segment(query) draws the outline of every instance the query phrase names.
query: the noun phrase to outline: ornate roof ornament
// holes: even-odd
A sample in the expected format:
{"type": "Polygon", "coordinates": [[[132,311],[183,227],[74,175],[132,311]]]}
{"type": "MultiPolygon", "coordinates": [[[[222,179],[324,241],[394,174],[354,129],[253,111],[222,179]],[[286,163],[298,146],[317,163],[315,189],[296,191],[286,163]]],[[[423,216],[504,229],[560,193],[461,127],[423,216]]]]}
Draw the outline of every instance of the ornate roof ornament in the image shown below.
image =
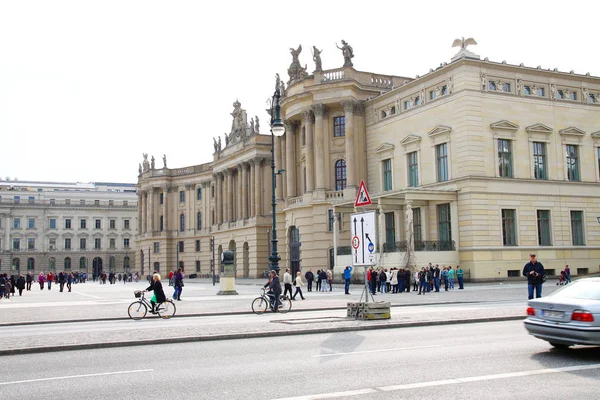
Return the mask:
{"type": "Polygon", "coordinates": [[[452,57],[451,61],[455,61],[462,58],[480,59],[480,56],[471,52],[466,48],[470,45],[477,45],[477,42],[472,38],[466,38],[462,37],[462,38],[454,40],[452,47],[461,47],[458,53],[452,57]]]}
{"type": "Polygon", "coordinates": [[[290,48],[290,52],[292,56],[293,60],[288,69],[288,73],[289,77],[288,86],[289,86],[295,82],[301,80],[309,75],[306,71],[307,67],[302,67],[299,61],[299,55],[302,51],[302,45],[299,45],[298,49],[290,48]]]}

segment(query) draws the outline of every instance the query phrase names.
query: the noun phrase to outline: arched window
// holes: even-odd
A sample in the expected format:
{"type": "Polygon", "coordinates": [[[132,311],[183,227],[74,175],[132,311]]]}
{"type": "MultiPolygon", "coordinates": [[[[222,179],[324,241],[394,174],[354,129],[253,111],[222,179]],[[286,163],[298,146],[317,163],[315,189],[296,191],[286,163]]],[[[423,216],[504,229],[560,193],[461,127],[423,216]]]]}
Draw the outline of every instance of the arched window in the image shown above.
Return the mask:
{"type": "Polygon", "coordinates": [[[200,273],[201,271],[201,262],[198,260],[196,260],[196,272],[200,273]]]}
{"type": "Polygon", "coordinates": [[[109,271],[115,271],[116,267],[116,258],[113,256],[112,255],[109,259],[109,271]]]}
{"type": "Polygon", "coordinates": [[[161,233],[164,229],[164,218],[162,214],[159,219],[159,225],[160,231],[161,233]]]}
{"type": "Polygon", "coordinates": [[[20,268],[20,259],[18,258],[14,258],[12,261],[13,268],[16,270],[19,270],[20,268]]]}
{"type": "Polygon", "coordinates": [[[87,261],[85,257],[81,257],[79,261],[79,268],[82,269],[86,269],[87,267],[87,261]]]}
{"type": "Polygon", "coordinates": [[[56,259],[53,257],[52,256],[49,260],[49,269],[54,270],[56,269],[56,259]]]}
{"type": "Polygon", "coordinates": [[[154,272],[158,272],[156,273],[160,272],[160,263],[158,262],[154,262],[154,272]]]}
{"type": "Polygon", "coordinates": [[[129,262],[130,264],[129,257],[130,256],[125,256],[124,259],[124,268],[127,269],[130,267],[129,262]]]}
{"type": "Polygon", "coordinates": [[[35,262],[34,258],[28,258],[27,263],[27,270],[29,271],[33,271],[35,268],[35,262]]]}
{"type": "Polygon", "coordinates": [[[335,189],[338,190],[344,190],[346,186],[347,181],[346,180],[346,165],[345,160],[341,159],[343,160],[338,160],[335,164],[335,189]]]}
{"type": "Polygon", "coordinates": [[[70,257],[66,257],[64,261],[64,269],[66,270],[70,270],[71,268],[71,259],[70,257]]]}
{"type": "Polygon", "coordinates": [[[185,216],[186,215],[182,214],[180,216],[180,230],[181,232],[185,231],[185,216]]]}
{"type": "Polygon", "coordinates": [[[203,213],[199,212],[197,214],[197,230],[201,230],[202,228],[202,214],[203,213]]]}

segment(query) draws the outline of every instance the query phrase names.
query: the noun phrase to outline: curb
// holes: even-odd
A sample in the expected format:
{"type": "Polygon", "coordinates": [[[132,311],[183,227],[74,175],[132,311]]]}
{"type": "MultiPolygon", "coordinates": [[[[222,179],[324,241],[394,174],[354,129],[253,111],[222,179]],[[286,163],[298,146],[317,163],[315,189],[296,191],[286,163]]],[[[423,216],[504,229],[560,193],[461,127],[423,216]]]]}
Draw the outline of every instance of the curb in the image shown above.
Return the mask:
{"type": "Polygon", "coordinates": [[[40,347],[21,348],[6,350],[0,350],[0,357],[18,355],[93,349],[122,347],[180,343],[215,341],[272,337],[294,336],[312,334],[335,333],[357,331],[364,331],[389,329],[464,324],[524,320],[527,316],[504,316],[502,317],[491,317],[454,320],[423,321],[417,322],[401,322],[382,325],[366,325],[355,327],[321,328],[287,331],[282,330],[277,331],[224,334],[193,336],[164,338],[132,341],[124,341],[104,343],[90,343],[40,347]]]}
{"type": "MultiPolygon", "coordinates": [[[[0,328],[5,327],[54,324],[76,323],[95,322],[105,322],[112,321],[129,320],[129,317],[107,317],[105,318],[92,318],[61,320],[50,320],[30,321],[14,322],[0,323],[0,328]]],[[[430,306],[449,305],[472,304],[486,304],[502,302],[508,302],[514,300],[497,300],[488,302],[474,301],[442,302],[432,303],[410,304],[403,304],[391,305],[392,308],[407,307],[430,306]]],[[[221,316],[252,315],[253,311],[225,311],[227,312],[213,313],[203,313],[176,314],[176,317],[186,317],[190,318],[205,317],[216,317],[221,316]]],[[[331,310],[346,310],[347,306],[339,307],[323,307],[307,309],[292,309],[292,312],[330,311],[331,310]]]]}

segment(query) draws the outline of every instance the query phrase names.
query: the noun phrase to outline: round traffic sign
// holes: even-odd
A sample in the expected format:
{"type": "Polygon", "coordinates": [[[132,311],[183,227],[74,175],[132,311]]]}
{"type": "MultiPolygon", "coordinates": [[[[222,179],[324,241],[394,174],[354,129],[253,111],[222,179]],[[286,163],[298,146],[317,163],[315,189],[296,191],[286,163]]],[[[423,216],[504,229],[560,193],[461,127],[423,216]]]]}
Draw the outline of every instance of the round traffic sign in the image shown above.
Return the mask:
{"type": "Polygon", "coordinates": [[[352,246],[355,250],[358,249],[359,245],[360,245],[360,241],[357,235],[352,238],[351,244],[352,242],[352,246]]]}
{"type": "Polygon", "coordinates": [[[371,253],[375,252],[374,251],[374,247],[373,243],[369,243],[368,247],[368,251],[371,253]]]}

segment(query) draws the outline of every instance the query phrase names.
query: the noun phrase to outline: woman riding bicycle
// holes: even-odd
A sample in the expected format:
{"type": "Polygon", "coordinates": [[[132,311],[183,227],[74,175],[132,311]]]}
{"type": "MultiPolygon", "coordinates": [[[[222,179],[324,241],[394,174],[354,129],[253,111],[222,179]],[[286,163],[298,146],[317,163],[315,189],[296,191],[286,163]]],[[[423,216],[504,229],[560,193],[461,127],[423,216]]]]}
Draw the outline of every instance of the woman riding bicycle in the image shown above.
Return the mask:
{"type": "Polygon", "coordinates": [[[157,304],[160,304],[166,301],[166,297],[164,293],[161,281],[161,277],[159,273],[155,273],[152,278],[152,281],[150,285],[145,291],[155,291],[150,301],[152,306],[151,313],[154,314],[156,313],[155,309],[157,304]]]}
{"type": "Polygon", "coordinates": [[[281,287],[279,279],[275,271],[271,270],[270,273],[270,280],[263,286],[269,288],[269,292],[267,294],[271,300],[273,312],[278,312],[279,308],[279,298],[281,294],[281,287]]]}

